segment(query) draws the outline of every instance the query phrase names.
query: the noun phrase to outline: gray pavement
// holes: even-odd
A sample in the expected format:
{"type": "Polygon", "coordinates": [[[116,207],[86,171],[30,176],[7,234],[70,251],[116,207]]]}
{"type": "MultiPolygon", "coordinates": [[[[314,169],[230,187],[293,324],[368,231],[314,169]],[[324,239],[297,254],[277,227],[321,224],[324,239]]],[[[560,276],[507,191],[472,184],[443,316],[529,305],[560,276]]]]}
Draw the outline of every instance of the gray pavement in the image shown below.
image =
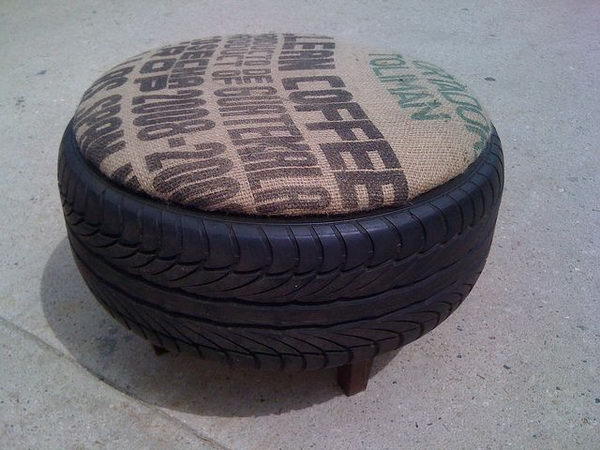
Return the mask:
{"type": "Polygon", "coordinates": [[[5,1],[0,2],[0,192],[0,448],[220,448],[251,449],[600,448],[600,268],[600,154],[599,141],[600,3],[596,0],[474,2],[470,1],[225,1],[5,1]],[[56,155],[61,135],[83,91],[105,68],[150,47],[198,36],[258,31],[285,31],[333,34],[372,46],[392,48],[439,64],[469,84],[486,105],[503,140],[506,156],[506,189],[492,252],[481,279],[461,309],[432,333],[398,353],[378,358],[368,391],[350,398],[340,395],[332,372],[289,374],[230,369],[185,355],[156,358],[146,342],[123,329],[96,304],[77,272],[68,249],[55,180],[56,155]]]}

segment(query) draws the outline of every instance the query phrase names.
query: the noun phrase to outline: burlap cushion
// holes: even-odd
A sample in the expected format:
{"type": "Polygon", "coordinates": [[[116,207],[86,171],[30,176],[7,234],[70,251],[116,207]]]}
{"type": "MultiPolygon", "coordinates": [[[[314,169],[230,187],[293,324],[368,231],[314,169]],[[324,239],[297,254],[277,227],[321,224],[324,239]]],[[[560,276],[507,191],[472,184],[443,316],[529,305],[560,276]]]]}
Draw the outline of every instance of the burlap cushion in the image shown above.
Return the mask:
{"type": "Polygon", "coordinates": [[[208,211],[223,211],[255,215],[326,215],[371,210],[386,206],[398,206],[464,172],[482,151],[490,135],[491,124],[477,99],[455,78],[439,67],[398,53],[366,51],[328,37],[264,34],[204,38],[151,50],[126,61],[107,72],[86,91],[74,117],[73,126],[78,144],[85,158],[116,183],[158,199],[208,211]]]}

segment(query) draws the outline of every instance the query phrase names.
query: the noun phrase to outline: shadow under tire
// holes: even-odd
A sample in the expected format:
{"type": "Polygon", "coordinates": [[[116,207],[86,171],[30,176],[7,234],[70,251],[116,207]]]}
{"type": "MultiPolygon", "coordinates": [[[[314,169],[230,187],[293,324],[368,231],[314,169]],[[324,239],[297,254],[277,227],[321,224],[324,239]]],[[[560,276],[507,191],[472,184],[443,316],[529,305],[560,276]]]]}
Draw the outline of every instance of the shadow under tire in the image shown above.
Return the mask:
{"type": "Polygon", "coordinates": [[[82,158],[69,125],[64,135],[59,153],[58,180],[70,244],[81,274],[100,303],[119,321],[157,346],[177,351],[192,351],[205,358],[275,370],[308,370],[335,367],[373,358],[377,354],[401,347],[429,332],[456,310],[470,291],[483,269],[491,243],[503,187],[503,161],[500,141],[495,130],[482,154],[462,175],[418,197],[404,207],[343,216],[292,218],[268,218],[207,213],[168,204],[129,191],[111,182],[82,158]]]}

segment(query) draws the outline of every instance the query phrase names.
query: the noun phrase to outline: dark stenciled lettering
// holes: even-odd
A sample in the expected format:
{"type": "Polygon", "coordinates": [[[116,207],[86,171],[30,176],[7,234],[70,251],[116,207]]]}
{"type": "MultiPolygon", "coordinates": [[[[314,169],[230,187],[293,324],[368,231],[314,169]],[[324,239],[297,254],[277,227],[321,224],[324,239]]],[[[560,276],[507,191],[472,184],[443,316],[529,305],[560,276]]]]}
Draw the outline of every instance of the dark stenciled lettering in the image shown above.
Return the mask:
{"type": "Polygon", "coordinates": [[[398,160],[393,150],[387,141],[380,139],[381,140],[350,142],[335,142],[320,145],[332,169],[345,171],[353,169],[347,165],[347,161],[344,157],[345,154],[351,156],[352,162],[356,169],[365,170],[373,170],[377,169],[371,155],[377,155],[383,163],[383,167],[393,169],[399,168],[398,160]]]}
{"type": "Polygon", "coordinates": [[[352,99],[352,95],[347,91],[339,89],[326,89],[324,90],[297,91],[290,93],[290,99],[296,103],[310,104],[319,103],[330,103],[347,102],[352,99]]]}
{"type": "Polygon", "coordinates": [[[277,117],[273,117],[256,119],[244,120],[242,127],[228,129],[228,133],[233,141],[240,140],[245,140],[253,138],[281,137],[294,136],[301,136],[300,131],[294,123],[289,114],[283,114],[277,117]]]}
{"type": "Polygon", "coordinates": [[[357,103],[353,102],[343,102],[341,103],[326,103],[306,104],[298,105],[294,108],[298,111],[318,111],[329,121],[340,121],[344,119],[341,112],[345,112],[344,115],[352,118],[353,119],[367,119],[367,115],[357,103]]]}
{"type": "Polygon", "coordinates": [[[128,80],[127,75],[132,72],[133,66],[128,67],[121,67],[115,68],[98,79],[91,87],[87,89],[82,98],[82,101],[86,101],[96,94],[103,90],[109,91],[125,84],[128,80]]]}
{"type": "Polygon", "coordinates": [[[165,71],[170,70],[175,64],[177,60],[176,58],[168,58],[170,59],[165,59],[151,60],[147,61],[140,69],[140,73],[144,74],[149,73],[153,73],[165,71]]]}
{"type": "Polygon", "coordinates": [[[364,200],[371,209],[384,204],[391,199],[386,199],[386,192],[393,197],[393,201],[398,203],[405,200],[408,195],[407,182],[399,161],[395,153],[380,131],[357,102],[352,102],[353,97],[339,76],[305,76],[284,78],[282,82],[284,89],[290,91],[289,99],[296,104],[295,109],[300,112],[321,112],[325,120],[320,122],[310,122],[305,125],[308,130],[318,132],[329,132],[328,136],[337,136],[337,142],[325,142],[319,145],[335,175],[342,197],[343,208],[358,208],[364,200]],[[365,192],[367,199],[361,198],[360,192],[365,192]]]}
{"type": "Polygon", "coordinates": [[[241,156],[242,160],[245,164],[245,169],[251,172],[255,171],[281,167],[309,167],[317,165],[317,158],[311,151],[294,151],[290,150],[286,151],[279,149],[272,151],[264,151],[258,152],[247,149],[243,149],[241,156]]]}
{"type": "Polygon", "coordinates": [[[238,139],[234,141],[234,145],[247,146],[238,150],[238,152],[241,156],[252,153],[258,154],[272,148],[274,152],[278,149],[282,151],[291,150],[296,152],[299,151],[306,151],[310,150],[310,146],[304,142],[303,136],[299,134],[300,135],[291,136],[261,137],[246,139],[238,139]]]}
{"type": "Polygon", "coordinates": [[[256,86],[252,87],[234,87],[219,89],[214,92],[216,96],[221,97],[244,97],[255,96],[274,95],[278,92],[274,87],[270,86],[256,86]]]}
{"type": "Polygon", "coordinates": [[[214,38],[202,39],[160,49],[140,68],[140,75],[147,75],[135,79],[134,83],[138,85],[141,92],[150,92],[165,89],[182,89],[200,86],[204,81],[204,76],[210,59],[216,50],[221,39],[219,36],[214,38]]]}
{"type": "Polygon", "coordinates": [[[265,99],[241,101],[229,99],[220,99],[218,103],[222,117],[245,116],[254,116],[276,114],[282,114],[286,112],[286,110],[281,99],[277,98],[276,100],[267,100],[265,99]]]}
{"type": "Polygon", "coordinates": [[[303,36],[292,34],[285,34],[283,47],[278,60],[279,71],[285,71],[308,70],[323,69],[334,69],[334,52],[335,44],[331,37],[319,36],[303,36]]]}
{"type": "Polygon", "coordinates": [[[342,197],[342,203],[344,208],[349,209],[357,208],[361,206],[358,192],[361,187],[365,190],[368,198],[368,205],[372,207],[382,205],[388,202],[400,203],[406,201],[408,194],[408,189],[405,177],[399,175],[397,171],[390,170],[386,171],[344,171],[336,172],[335,176],[339,186],[342,197]],[[393,199],[385,199],[385,188],[391,188],[393,199]]]}
{"type": "Polygon", "coordinates": [[[254,66],[268,66],[270,63],[276,48],[278,40],[277,34],[262,34],[260,35],[236,35],[232,36],[225,41],[224,47],[219,53],[216,58],[215,67],[220,68],[223,66],[231,67],[254,66]]]}
{"type": "Polygon", "coordinates": [[[285,90],[298,90],[301,83],[310,83],[313,88],[338,88],[345,87],[343,80],[339,76],[325,75],[320,75],[318,76],[313,76],[291,77],[282,79],[282,83],[285,90]]]}
{"type": "Polygon", "coordinates": [[[289,33],[284,34],[284,39],[283,50],[288,51],[300,49],[303,50],[314,50],[319,49],[332,50],[336,47],[332,37],[327,36],[309,35],[297,35],[289,33]]]}
{"type": "Polygon", "coordinates": [[[299,185],[295,186],[291,185],[282,187],[266,189],[254,194],[255,201],[257,202],[257,212],[260,214],[270,214],[293,210],[314,211],[322,210],[330,205],[331,201],[331,195],[328,190],[323,187],[317,186],[305,186],[299,185]]]}
{"type": "Polygon", "coordinates": [[[110,178],[119,184],[124,186],[133,190],[139,190],[141,186],[139,180],[137,176],[133,175],[133,167],[131,163],[127,163],[122,166],[118,168],[111,173],[110,178]]]}
{"type": "Polygon", "coordinates": [[[181,134],[185,134],[212,129],[215,125],[213,121],[203,118],[209,114],[207,109],[200,107],[206,102],[200,98],[202,91],[193,89],[175,91],[177,94],[149,94],[137,96],[132,100],[133,107],[131,112],[137,116],[132,123],[141,129],[137,133],[138,138],[143,141],[174,137],[181,134]]]}
{"type": "Polygon", "coordinates": [[[272,83],[273,79],[271,73],[271,69],[267,68],[263,68],[259,69],[246,69],[238,70],[240,69],[228,70],[218,70],[212,73],[213,80],[229,85],[236,84],[234,85],[257,83],[257,84],[266,83],[272,83]]]}
{"type": "Polygon", "coordinates": [[[224,145],[217,143],[203,143],[187,144],[186,139],[187,135],[212,129],[215,123],[205,117],[209,114],[208,110],[202,107],[206,102],[202,97],[203,91],[196,89],[180,89],[174,93],[164,94],[156,93],[139,95],[133,98],[131,112],[136,116],[132,123],[139,128],[137,136],[142,141],[165,139],[161,144],[175,150],[156,152],[146,157],[146,167],[153,176],[152,184],[156,191],[165,195],[168,200],[208,209],[227,201],[239,193],[239,184],[235,179],[225,176],[233,167],[233,162],[222,155],[225,149],[224,145]]]}
{"type": "Polygon", "coordinates": [[[201,208],[209,209],[215,205],[229,200],[239,193],[240,189],[239,183],[234,178],[225,176],[233,168],[233,162],[224,156],[225,146],[216,142],[193,144],[194,151],[174,151],[154,153],[146,157],[146,164],[150,172],[154,175],[153,186],[159,192],[165,194],[170,201],[181,202],[201,208]],[[170,162],[169,167],[164,167],[165,162],[170,162]]]}
{"type": "Polygon", "coordinates": [[[116,115],[121,111],[121,95],[111,95],[95,102],[90,106],[78,111],[73,120],[73,127],[74,131],[79,138],[79,145],[81,150],[88,160],[98,166],[107,156],[125,148],[126,145],[123,139],[124,133],[122,129],[122,119],[116,115]],[[79,133],[82,129],[83,133],[79,133]]]}
{"type": "MultiPolygon", "coordinates": [[[[214,94],[220,97],[217,101],[222,118],[233,117],[256,116],[276,114],[282,114],[286,112],[282,99],[276,95],[276,89],[270,86],[259,86],[255,87],[246,87],[242,88],[234,87],[219,89],[214,94]]],[[[225,125],[232,125],[236,123],[231,121],[226,121],[225,125]]],[[[242,120],[240,124],[248,122],[242,120]]]]}
{"type": "Polygon", "coordinates": [[[252,172],[248,171],[247,174],[250,186],[253,191],[260,191],[263,187],[263,181],[271,181],[274,179],[279,179],[310,178],[319,176],[321,173],[320,167],[280,167],[278,168],[272,168],[260,170],[252,172]]]}
{"type": "MultiPolygon", "coordinates": [[[[307,178],[318,179],[323,175],[316,156],[304,139],[299,129],[288,112],[272,81],[270,69],[264,69],[260,72],[251,72],[247,69],[215,70],[212,75],[214,80],[229,86],[214,90],[217,101],[218,109],[232,143],[236,148],[243,165],[250,189],[254,198],[257,212],[261,214],[270,214],[327,207],[331,201],[331,195],[325,188],[306,185],[307,178]]],[[[246,50],[238,52],[242,62],[253,41],[240,38],[240,48],[246,50]]]]}
{"type": "Polygon", "coordinates": [[[342,140],[347,141],[358,140],[359,138],[354,130],[360,130],[369,139],[383,139],[383,136],[376,126],[369,120],[358,120],[354,121],[344,120],[338,120],[334,121],[330,121],[310,123],[306,125],[309,130],[334,130],[342,140]]]}

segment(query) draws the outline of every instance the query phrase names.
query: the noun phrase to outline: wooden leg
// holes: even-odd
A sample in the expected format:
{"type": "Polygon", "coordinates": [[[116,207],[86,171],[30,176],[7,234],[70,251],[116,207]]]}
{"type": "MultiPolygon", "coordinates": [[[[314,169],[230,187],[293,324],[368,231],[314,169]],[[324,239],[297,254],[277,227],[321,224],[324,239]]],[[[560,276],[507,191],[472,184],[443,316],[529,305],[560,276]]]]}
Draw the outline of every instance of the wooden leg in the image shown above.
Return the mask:
{"type": "Polygon", "coordinates": [[[337,372],[337,377],[338,383],[346,395],[350,396],[363,391],[366,389],[372,365],[372,359],[369,360],[361,361],[338,367],[337,372]]]}
{"type": "Polygon", "coordinates": [[[162,347],[156,345],[152,345],[154,351],[157,356],[160,356],[166,353],[168,353],[168,350],[162,347]]]}

